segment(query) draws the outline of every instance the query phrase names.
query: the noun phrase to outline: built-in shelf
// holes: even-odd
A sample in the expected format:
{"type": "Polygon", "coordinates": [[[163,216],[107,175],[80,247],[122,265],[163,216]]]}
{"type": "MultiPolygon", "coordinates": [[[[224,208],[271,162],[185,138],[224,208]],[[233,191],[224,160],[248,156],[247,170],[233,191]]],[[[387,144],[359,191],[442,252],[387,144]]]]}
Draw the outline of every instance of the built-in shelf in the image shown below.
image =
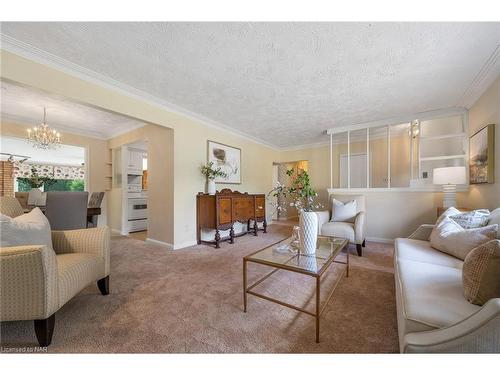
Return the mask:
{"type": "Polygon", "coordinates": [[[112,178],[114,177],[110,175],[106,175],[108,176],[105,176],[105,178],[112,178]]]}
{"type": "Polygon", "coordinates": [[[112,162],[107,162],[104,164],[108,165],[112,165],[112,162]]]}

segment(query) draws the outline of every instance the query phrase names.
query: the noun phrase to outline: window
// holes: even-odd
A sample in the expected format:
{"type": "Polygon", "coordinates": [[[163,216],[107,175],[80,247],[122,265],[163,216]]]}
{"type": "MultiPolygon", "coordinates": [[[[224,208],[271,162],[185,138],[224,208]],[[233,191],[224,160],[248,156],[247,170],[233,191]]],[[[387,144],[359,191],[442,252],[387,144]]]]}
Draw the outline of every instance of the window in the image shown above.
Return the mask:
{"type": "Polygon", "coordinates": [[[432,173],[434,168],[446,166],[464,166],[467,159],[466,112],[457,114],[433,118],[425,117],[406,122],[339,131],[334,129],[330,129],[331,187],[345,189],[368,188],[410,188],[432,187],[432,173]]]}

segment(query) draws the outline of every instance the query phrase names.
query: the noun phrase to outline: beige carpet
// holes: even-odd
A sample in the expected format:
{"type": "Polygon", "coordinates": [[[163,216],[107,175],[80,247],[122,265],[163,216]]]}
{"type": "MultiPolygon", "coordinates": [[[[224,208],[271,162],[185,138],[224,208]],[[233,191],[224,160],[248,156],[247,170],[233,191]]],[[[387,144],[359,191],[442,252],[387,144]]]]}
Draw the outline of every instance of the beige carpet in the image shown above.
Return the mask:
{"type": "MultiPolygon", "coordinates": [[[[321,342],[316,345],[314,318],[249,295],[248,313],[242,312],[242,256],[289,236],[290,226],[272,225],[268,234],[259,233],[257,238],[250,235],[238,238],[234,246],[224,243],[220,249],[204,246],[196,246],[183,250],[171,251],[127,237],[115,237],[112,241],[110,295],[102,297],[94,285],[87,288],[65,305],[56,315],[56,326],[49,352],[116,352],[174,352],[215,353],[219,352],[300,353],[376,353],[397,351],[397,335],[392,258],[392,246],[368,242],[362,258],[355,256],[355,249],[351,248],[351,270],[349,278],[345,278],[343,265],[334,264],[322,285],[325,295],[330,284],[343,277],[321,319],[321,342]]],[[[280,271],[259,286],[260,290],[294,303],[299,302],[312,309],[314,305],[314,278],[280,271]]],[[[1,342],[4,347],[37,346],[32,322],[7,322],[1,324],[1,342]]],[[[250,265],[249,275],[252,280],[267,270],[257,265],[250,265]]]]}

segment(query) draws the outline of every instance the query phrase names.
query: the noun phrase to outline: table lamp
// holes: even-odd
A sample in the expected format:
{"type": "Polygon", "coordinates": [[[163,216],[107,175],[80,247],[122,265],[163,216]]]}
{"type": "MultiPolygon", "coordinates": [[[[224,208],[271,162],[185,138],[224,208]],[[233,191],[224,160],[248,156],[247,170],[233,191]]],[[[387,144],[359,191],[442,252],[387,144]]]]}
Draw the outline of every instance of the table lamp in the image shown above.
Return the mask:
{"type": "Polygon", "coordinates": [[[443,167],[441,168],[435,168],[433,171],[433,183],[437,185],[442,185],[443,193],[444,194],[443,201],[443,207],[447,208],[450,207],[456,207],[456,185],[462,184],[466,183],[466,167],[443,167]]]}

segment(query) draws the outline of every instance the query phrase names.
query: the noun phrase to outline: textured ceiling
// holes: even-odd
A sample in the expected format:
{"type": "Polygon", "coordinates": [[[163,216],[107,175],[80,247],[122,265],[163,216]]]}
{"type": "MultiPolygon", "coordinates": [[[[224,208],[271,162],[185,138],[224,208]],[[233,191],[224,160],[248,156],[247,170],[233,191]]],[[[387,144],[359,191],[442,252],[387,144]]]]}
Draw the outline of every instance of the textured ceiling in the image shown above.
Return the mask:
{"type": "Polygon", "coordinates": [[[43,110],[45,106],[47,113],[47,123],[60,131],[69,131],[106,139],[122,132],[144,126],[143,122],[74,102],[62,97],[44,92],[33,88],[16,85],[2,80],[1,85],[1,114],[2,118],[35,125],[43,121],[43,110]]]}
{"type": "Polygon", "coordinates": [[[2,33],[23,42],[145,92],[212,121],[280,147],[296,146],[324,141],[326,129],[460,105],[462,97],[497,47],[500,39],[500,23],[153,23],[2,23],[2,33]]]}

